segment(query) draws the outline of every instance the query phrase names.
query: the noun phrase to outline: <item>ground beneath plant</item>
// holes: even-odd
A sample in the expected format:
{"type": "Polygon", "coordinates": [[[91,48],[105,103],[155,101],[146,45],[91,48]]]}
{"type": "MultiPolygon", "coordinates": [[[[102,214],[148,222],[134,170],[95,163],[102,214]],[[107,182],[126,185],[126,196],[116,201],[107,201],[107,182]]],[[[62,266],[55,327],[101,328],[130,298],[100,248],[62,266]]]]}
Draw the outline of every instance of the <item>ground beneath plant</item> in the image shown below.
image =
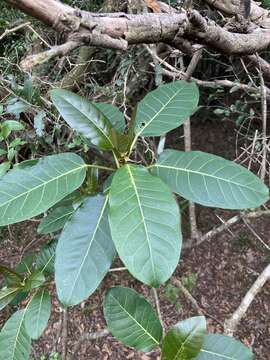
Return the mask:
{"type": "MultiPolygon", "coordinates": [[[[269,262],[270,258],[266,248],[260,242],[246,227],[243,223],[239,222],[233,227],[199,246],[183,251],[180,263],[174,275],[180,279],[186,279],[196,275],[197,279],[192,290],[192,294],[200,306],[207,314],[208,328],[210,332],[222,333],[224,320],[228,318],[238,306],[245,293],[254,282],[259,274],[269,262]]],[[[112,286],[117,285],[132,287],[153,301],[151,290],[132,278],[127,272],[108,274],[101,286],[89,300],[69,310],[68,335],[68,349],[72,350],[79,337],[86,332],[95,332],[106,327],[102,311],[102,300],[107,289],[112,286]]],[[[268,282],[256,298],[239,326],[235,336],[253,349],[257,360],[266,360],[270,358],[270,285],[268,282]]],[[[193,128],[193,148],[215,153],[231,159],[235,159],[235,136],[233,124],[227,123],[196,124],[193,128]]],[[[46,242],[47,238],[38,237],[35,231],[37,223],[30,222],[23,224],[17,224],[2,232],[2,239],[0,243],[0,262],[12,266],[20,259],[26,243],[30,252],[39,247],[46,242]]],[[[124,347],[111,336],[93,342],[84,342],[75,358],[81,360],[107,359],[114,360],[133,359],[138,360],[159,359],[160,353],[156,351],[146,354],[140,353],[124,347]]],[[[162,287],[159,291],[160,304],[165,327],[167,328],[179,321],[198,314],[180,292],[175,302],[168,294],[168,287],[162,287]]],[[[59,328],[61,315],[53,287],[53,310],[49,325],[41,339],[34,343],[33,359],[43,354],[48,354],[56,349],[60,350],[59,337],[59,328]]],[[[225,221],[232,216],[233,212],[197,207],[197,213],[200,230],[204,233],[220,223],[221,219],[225,221]]],[[[258,235],[270,246],[270,216],[250,221],[252,225],[258,235]]],[[[181,148],[182,140],[182,133],[178,131],[168,138],[168,147],[181,148]]],[[[0,313],[0,328],[13,310],[10,308],[0,313]]],[[[183,218],[185,233],[187,237],[187,216],[184,211],[183,218]]],[[[120,266],[119,261],[115,266],[120,266]]]]}

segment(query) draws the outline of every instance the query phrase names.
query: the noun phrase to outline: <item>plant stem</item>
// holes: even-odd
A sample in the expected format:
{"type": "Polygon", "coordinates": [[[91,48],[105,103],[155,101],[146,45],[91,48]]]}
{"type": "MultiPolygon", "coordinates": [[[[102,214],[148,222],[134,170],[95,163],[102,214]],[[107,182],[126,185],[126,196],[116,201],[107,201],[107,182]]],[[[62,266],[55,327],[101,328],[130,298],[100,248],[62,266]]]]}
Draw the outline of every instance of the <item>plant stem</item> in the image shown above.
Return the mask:
{"type": "Polygon", "coordinates": [[[95,168],[103,170],[111,171],[115,171],[116,169],[108,167],[97,165],[91,164],[87,164],[87,167],[91,168],[95,168]]]}

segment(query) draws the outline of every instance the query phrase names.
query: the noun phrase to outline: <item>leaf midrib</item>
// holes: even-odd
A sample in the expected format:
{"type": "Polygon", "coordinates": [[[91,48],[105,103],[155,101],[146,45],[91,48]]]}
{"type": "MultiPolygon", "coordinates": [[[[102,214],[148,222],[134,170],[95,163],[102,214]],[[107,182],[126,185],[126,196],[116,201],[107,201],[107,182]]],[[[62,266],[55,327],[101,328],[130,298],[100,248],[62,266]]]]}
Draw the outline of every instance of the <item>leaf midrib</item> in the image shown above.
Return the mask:
{"type": "Polygon", "coordinates": [[[181,354],[182,350],[184,351],[185,344],[187,343],[190,337],[192,337],[193,332],[195,332],[197,328],[200,328],[200,326],[198,325],[193,328],[192,329],[185,338],[181,346],[180,345],[180,349],[177,351],[176,355],[173,360],[177,360],[178,359],[178,355],[181,354]]]}
{"type": "Polygon", "coordinates": [[[180,88],[182,89],[180,89],[166,102],[163,106],[152,118],[137,134],[136,132],[136,137],[139,137],[144,130],[151,124],[154,120],[164,109],[183,89],[183,87],[180,88]]]}
{"type": "Polygon", "coordinates": [[[100,213],[97,223],[92,236],[89,243],[87,250],[80,266],[78,270],[77,275],[73,282],[73,286],[72,286],[69,298],[69,302],[71,298],[72,298],[76,283],[77,283],[79,276],[81,273],[83,267],[89,254],[89,252],[91,248],[101,221],[103,217],[108,200],[108,196],[107,195],[105,199],[100,213]]]}
{"type": "Polygon", "coordinates": [[[67,212],[55,218],[51,218],[53,219],[50,221],[48,221],[48,223],[44,225],[45,230],[47,226],[48,227],[62,219],[74,213],[74,208],[71,209],[73,210],[70,210],[67,212]]]}
{"type": "Polygon", "coordinates": [[[71,170],[67,172],[46,182],[42,183],[37,186],[33,188],[31,188],[24,192],[10,199],[4,203],[3,202],[0,206],[0,209],[4,207],[6,205],[16,200],[21,197],[26,195],[31,192],[37,190],[38,188],[47,186],[49,183],[57,180],[72,173],[80,170],[88,166],[86,164],[82,164],[81,166],[71,170]]]}
{"type": "MultiPolygon", "coordinates": [[[[98,132],[99,132],[105,137],[112,147],[113,149],[114,147],[114,145],[111,140],[108,136],[103,130],[102,128],[101,128],[94,122],[78,108],[76,107],[70,102],[65,98],[61,98],[65,101],[70,105],[76,109],[77,111],[87,119],[94,125],[98,132]]],[[[102,113],[97,107],[92,104],[90,105],[94,107],[95,107],[96,110],[102,113]]],[[[104,113],[103,116],[105,117],[104,113]]],[[[107,124],[106,125],[107,127],[107,124]]]]}
{"type": "Polygon", "coordinates": [[[133,317],[121,304],[117,298],[115,298],[112,294],[111,296],[118,304],[121,309],[136,323],[145,333],[146,334],[157,344],[159,344],[159,341],[152,336],[136,319],[136,318],[133,317]]]}
{"type": "Polygon", "coordinates": [[[136,196],[139,207],[143,225],[149,250],[150,254],[151,263],[152,269],[154,275],[154,279],[156,282],[156,273],[154,264],[153,260],[153,256],[152,251],[151,244],[148,233],[147,225],[146,225],[143,211],[141,202],[138,191],[136,185],[135,180],[132,173],[130,166],[127,163],[126,167],[127,166],[128,173],[136,196]]]}
{"type": "Polygon", "coordinates": [[[236,358],[225,356],[227,355],[221,355],[215,352],[210,351],[203,349],[200,351],[203,352],[210,354],[214,356],[218,356],[218,357],[230,360],[237,360],[236,358]]]}
{"type": "MultiPolygon", "coordinates": [[[[39,306],[37,318],[38,320],[36,322],[36,331],[35,335],[39,334],[38,333],[38,327],[40,319],[41,309],[42,304],[45,292],[44,288],[42,291],[41,297],[39,302],[39,306]]],[[[37,292],[36,296],[38,294],[37,292]]]]}
{"type": "Polygon", "coordinates": [[[203,172],[195,171],[197,170],[192,170],[185,168],[176,167],[167,165],[158,164],[154,164],[154,165],[148,167],[151,168],[155,168],[153,167],[160,168],[173,169],[173,170],[186,172],[188,173],[192,173],[203,176],[204,177],[209,177],[218,180],[226,182],[232,184],[242,187],[246,188],[255,192],[261,194],[261,192],[253,189],[252,187],[249,187],[243,184],[233,181],[209,174],[203,172]]]}

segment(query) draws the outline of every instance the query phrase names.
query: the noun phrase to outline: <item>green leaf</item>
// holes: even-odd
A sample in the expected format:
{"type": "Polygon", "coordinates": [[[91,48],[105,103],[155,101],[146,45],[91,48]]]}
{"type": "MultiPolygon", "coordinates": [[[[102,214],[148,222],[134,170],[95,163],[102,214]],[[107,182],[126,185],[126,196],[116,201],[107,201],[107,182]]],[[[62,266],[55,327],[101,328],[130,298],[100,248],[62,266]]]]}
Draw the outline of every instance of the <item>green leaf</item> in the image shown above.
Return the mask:
{"type": "Polygon", "coordinates": [[[42,159],[35,165],[24,168],[16,168],[10,171],[0,179],[0,226],[14,223],[28,219],[45,211],[81,185],[85,177],[86,169],[86,165],[78,155],[70,153],[63,153],[63,154],[47,156],[42,159]]]}
{"type": "Polygon", "coordinates": [[[46,289],[42,289],[35,293],[29,302],[25,312],[25,329],[29,336],[33,339],[37,339],[40,337],[47,326],[48,321],[50,317],[51,311],[51,301],[49,293],[46,289]]]}
{"type": "Polygon", "coordinates": [[[259,178],[245,168],[235,163],[214,155],[197,151],[186,152],[182,152],[174,150],[165,150],[161,155],[157,163],[152,168],[152,172],[169,185],[172,190],[187,199],[203,205],[221,208],[238,209],[255,208],[267,201],[269,194],[268,188],[262,182],[259,178]]]}
{"type": "Polygon", "coordinates": [[[0,265],[0,274],[2,274],[10,284],[14,284],[21,285],[21,284],[23,281],[23,277],[17,272],[3,265],[0,265]]]}
{"type": "Polygon", "coordinates": [[[11,287],[9,288],[5,287],[0,290],[0,311],[7,305],[15,298],[17,294],[20,289],[15,287],[11,287]]]}
{"type": "Polygon", "coordinates": [[[45,280],[45,278],[42,272],[38,271],[34,271],[34,272],[30,274],[28,278],[26,279],[24,287],[24,290],[29,291],[40,287],[44,284],[45,280]]]}
{"type": "Polygon", "coordinates": [[[24,256],[20,262],[16,265],[15,270],[20,274],[29,273],[27,274],[31,273],[31,271],[33,267],[33,265],[35,258],[34,254],[28,254],[24,256]]]}
{"type": "Polygon", "coordinates": [[[180,215],[178,206],[172,194],[166,185],[160,179],[149,174],[146,168],[139,166],[128,164],[117,170],[114,175],[111,186],[110,193],[110,207],[109,218],[112,235],[116,248],[121,259],[134,277],[147,284],[156,287],[167,281],[174,271],[179,261],[181,245],[180,220],[180,215]]]}
{"type": "Polygon", "coordinates": [[[10,162],[2,162],[4,163],[0,164],[0,179],[3,175],[7,174],[6,173],[10,168],[10,162]]]}
{"type": "Polygon", "coordinates": [[[42,137],[44,133],[45,126],[44,119],[46,116],[46,112],[43,110],[37,113],[34,118],[34,126],[37,136],[42,137]]]}
{"type": "Polygon", "coordinates": [[[90,140],[92,144],[103,150],[112,150],[114,147],[113,138],[115,132],[110,122],[107,118],[95,105],[85,98],[84,98],[69,91],[60,89],[55,89],[50,92],[52,100],[57,109],[67,123],[75,130],[86,138],[90,140]]]}
{"type": "Polygon", "coordinates": [[[137,110],[135,132],[137,136],[160,136],[179,126],[190,116],[194,113],[197,107],[199,98],[199,94],[197,86],[194,82],[176,81],[159,87],[144,97],[142,101],[139,102],[137,110]]]}
{"type": "Polygon", "coordinates": [[[63,207],[58,207],[54,209],[53,210],[49,215],[44,218],[43,218],[38,227],[37,232],[40,234],[46,234],[54,232],[59,230],[63,228],[65,224],[74,212],[75,211],[73,207],[74,206],[61,206],[63,207]]]}
{"type": "Polygon", "coordinates": [[[29,360],[30,353],[31,349],[31,338],[27,335],[24,324],[24,319],[25,311],[21,310],[13,314],[8,320],[5,324],[1,331],[0,336],[0,360],[29,360]]]}
{"type": "Polygon", "coordinates": [[[9,113],[14,114],[17,119],[19,119],[21,113],[26,112],[30,107],[30,105],[25,102],[21,100],[17,100],[13,98],[9,103],[7,107],[7,113],[9,113]]]}
{"type": "Polygon", "coordinates": [[[24,129],[24,125],[21,123],[17,121],[11,120],[5,120],[1,125],[1,134],[5,140],[8,137],[12,131],[19,131],[24,129]]]}
{"type": "Polygon", "coordinates": [[[116,130],[121,133],[123,133],[126,127],[124,115],[118,108],[111,104],[105,103],[93,103],[108,119],[116,130]]]}
{"type": "Polygon", "coordinates": [[[115,251],[113,243],[111,239],[110,230],[108,222],[107,209],[108,198],[104,198],[100,195],[87,198],[66,224],[59,239],[56,251],[55,276],[58,296],[61,302],[66,305],[74,305],[79,303],[89,297],[97,288],[108,271],[115,256],[115,251]]]}
{"type": "Polygon", "coordinates": [[[162,360],[190,360],[194,358],[201,350],[206,332],[206,322],[204,316],[200,316],[196,317],[193,317],[180,322],[170,329],[165,337],[163,341],[162,352],[162,360]]]}
{"type": "Polygon", "coordinates": [[[125,287],[114,287],[107,292],[104,303],[104,315],[109,329],[115,337],[121,341],[124,345],[133,347],[137,350],[148,352],[158,345],[160,343],[162,336],[162,326],[154,310],[144,297],[140,296],[136,291],[125,287]]]}
{"type": "Polygon", "coordinates": [[[244,345],[240,342],[230,337],[222,335],[214,334],[210,334],[205,337],[203,346],[201,351],[197,357],[193,360],[255,360],[254,354],[244,345]]]}
{"type": "Polygon", "coordinates": [[[54,268],[55,256],[57,242],[58,241],[54,240],[48,244],[43,247],[37,257],[36,261],[36,265],[37,269],[41,272],[44,272],[50,274],[54,272],[54,268]]]}
{"type": "MultiPolygon", "coordinates": [[[[0,156],[7,154],[7,151],[5,149],[1,149],[0,147],[0,156]]],[[[1,136],[1,131],[0,134],[1,136]]]]}

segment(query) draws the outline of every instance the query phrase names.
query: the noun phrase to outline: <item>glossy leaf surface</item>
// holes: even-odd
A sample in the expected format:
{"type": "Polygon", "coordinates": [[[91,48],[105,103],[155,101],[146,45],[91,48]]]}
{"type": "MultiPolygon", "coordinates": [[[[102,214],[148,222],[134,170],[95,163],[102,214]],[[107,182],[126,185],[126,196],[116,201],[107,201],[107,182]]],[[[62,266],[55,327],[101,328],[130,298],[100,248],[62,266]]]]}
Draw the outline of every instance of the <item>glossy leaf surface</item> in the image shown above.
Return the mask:
{"type": "Polygon", "coordinates": [[[55,274],[56,278],[56,284],[58,296],[61,302],[66,305],[74,305],[79,303],[91,295],[97,288],[109,269],[114,258],[115,254],[115,249],[111,238],[107,212],[107,199],[99,195],[87,198],[70,219],[65,226],[58,241],[56,252],[55,274]]]}
{"type": "Polygon", "coordinates": [[[0,334],[0,360],[29,360],[29,357],[31,349],[31,338],[27,335],[24,324],[24,310],[20,310],[13,314],[8,320],[3,327],[0,334]]]}
{"type": "Polygon", "coordinates": [[[157,177],[152,176],[146,169],[140,166],[126,164],[116,172],[113,178],[110,190],[110,206],[109,217],[112,237],[119,255],[122,260],[134,277],[151,286],[158,286],[168,280],[178,264],[181,246],[180,221],[180,215],[178,207],[172,194],[166,185],[157,177]]]}
{"type": "Polygon", "coordinates": [[[269,191],[259,178],[245,168],[233,162],[224,159],[215,155],[197,151],[184,152],[173,150],[165,150],[161,155],[157,163],[151,168],[153,173],[161,178],[172,190],[187,199],[200,204],[207,206],[232,209],[239,209],[254,208],[266,202],[269,196],[269,191]]]}
{"type": "Polygon", "coordinates": [[[148,94],[139,102],[137,110],[135,132],[137,136],[160,136],[173,129],[181,125],[187,118],[193,114],[197,107],[199,98],[199,93],[196,84],[192,82],[180,81],[176,81],[165,85],[162,85],[148,94]]]}
{"type": "Polygon", "coordinates": [[[115,106],[111,104],[105,103],[94,103],[95,106],[106,116],[113,126],[118,132],[123,133],[126,125],[125,122],[124,114],[115,106]]]}
{"type": "Polygon", "coordinates": [[[25,312],[25,329],[29,336],[33,339],[37,339],[40,337],[47,326],[48,321],[50,317],[51,311],[51,301],[49,293],[46,289],[42,289],[35,293],[29,302],[25,312]]]}
{"type": "Polygon", "coordinates": [[[69,91],[61,89],[55,89],[50,92],[52,100],[57,109],[65,121],[69,124],[71,128],[75,130],[86,138],[90,140],[92,144],[104,150],[110,150],[114,148],[113,137],[114,132],[112,125],[105,115],[92,103],[87,99],[80,96],[69,91]]]}
{"type": "Polygon", "coordinates": [[[20,167],[10,171],[0,179],[0,226],[14,223],[28,219],[45,211],[81,185],[85,177],[86,170],[86,166],[82,159],[77,155],[72,153],[63,153],[63,154],[47,156],[38,161],[36,165],[20,168],[20,167]]]}
{"type": "Polygon", "coordinates": [[[114,287],[107,292],[104,303],[104,314],[108,327],[114,336],[126,345],[142,351],[149,351],[158,345],[162,337],[162,327],[158,318],[152,306],[141,296],[135,291],[131,289],[123,287],[114,287]]]}
{"type": "Polygon", "coordinates": [[[201,351],[197,357],[193,360],[255,360],[255,357],[251,350],[244,345],[240,342],[231,337],[215,334],[210,334],[205,337],[203,346],[201,351]]]}
{"type": "Polygon", "coordinates": [[[163,341],[162,354],[162,360],[190,360],[194,358],[201,350],[206,332],[206,322],[204,316],[200,316],[196,317],[193,317],[180,322],[171,328],[166,335],[163,341]]]}
{"type": "Polygon", "coordinates": [[[39,225],[37,230],[39,234],[46,234],[54,232],[59,230],[63,228],[65,224],[74,212],[74,209],[72,205],[68,206],[64,206],[58,207],[52,210],[52,212],[44,218],[42,220],[39,225]]]}

